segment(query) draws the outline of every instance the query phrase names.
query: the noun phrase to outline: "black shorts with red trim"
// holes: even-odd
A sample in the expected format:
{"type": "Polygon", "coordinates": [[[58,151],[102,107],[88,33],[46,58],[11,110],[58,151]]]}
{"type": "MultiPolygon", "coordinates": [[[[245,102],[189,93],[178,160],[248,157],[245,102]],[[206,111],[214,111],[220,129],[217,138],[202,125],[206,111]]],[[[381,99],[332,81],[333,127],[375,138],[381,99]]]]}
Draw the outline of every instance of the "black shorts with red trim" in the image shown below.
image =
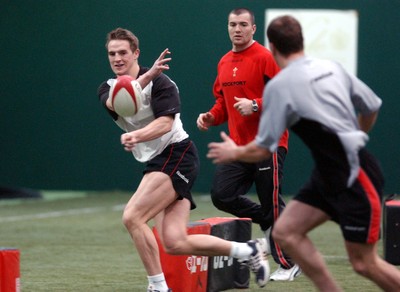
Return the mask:
{"type": "Polygon", "coordinates": [[[191,190],[194,183],[197,177],[199,168],[199,160],[197,148],[193,142],[189,139],[182,140],[184,141],[171,144],[166,147],[163,152],[158,155],[154,158],[147,162],[143,174],[156,171],[160,171],[170,176],[174,189],[178,195],[178,199],[181,200],[185,198],[189,200],[191,204],[191,209],[195,209],[196,205],[192,197],[191,190]]]}
{"type": "Polygon", "coordinates": [[[381,207],[384,180],[380,166],[377,160],[363,148],[359,153],[360,165],[360,170],[357,178],[350,188],[346,188],[338,189],[332,192],[332,188],[327,187],[323,182],[317,170],[314,170],[310,180],[302,187],[294,199],[315,207],[323,211],[330,216],[333,221],[337,222],[340,226],[344,237],[347,241],[363,243],[374,243],[379,240],[380,233],[381,207]]]}

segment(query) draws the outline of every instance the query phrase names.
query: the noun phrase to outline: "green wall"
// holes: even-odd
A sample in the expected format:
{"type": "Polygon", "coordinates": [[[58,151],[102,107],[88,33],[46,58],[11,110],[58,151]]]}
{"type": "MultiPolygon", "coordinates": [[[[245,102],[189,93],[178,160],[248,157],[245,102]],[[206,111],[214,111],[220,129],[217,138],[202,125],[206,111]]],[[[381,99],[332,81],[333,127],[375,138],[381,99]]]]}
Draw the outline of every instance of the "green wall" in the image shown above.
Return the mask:
{"type": "MultiPolygon", "coordinates": [[[[397,21],[400,1],[370,0],[292,1],[270,0],[238,1],[230,0],[176,1],[155,0],[149,1],[98,1],[2,0],[0,13],[1,99],[0,134],[0,186],[15,186],[42,189],[97,190],[123,189],[133,190],[141,177],[142,165],[134,160],[131,154],[124,152],[119,144],[120,131],[102,109],[96,95],[97,86],[111,75],[104,46],[106,32],[118,26],[130,29],[138,35],[141,43],[141,64],[149,66],[166,46],[172,51],[171,69],[167,74],[179,84],[183,110],[182,116],[186,129],[197,144],[202,160],[201,172],[194,191],[208,192],[214,167],[205,157],[208,141],[219,140],[219,127],[205,133],[198,131],[195,124],[198,114],[209,109],[213,103],[211,91],[216,72],[216,65],[221,56],[230,49],[226,23],[228,11],[236,7],[245,6],[255,11],[258,28],[256,39],[264,43],[264,12],[266,8],[307,8],[356,9],[359,13],[358,75],[382,97],[384,102],[379,121],[372,133],[369,147],[381,161],[387,178],[386,194],[399,191],[398,177],[400,166],[400,134],[398,129],[400,100],[398,96],[400,29],[397,21]]],[[[285,170],[284,193],[293,194],[307,176],[312,166],[308,152],[293,134],[285,170]]]]}

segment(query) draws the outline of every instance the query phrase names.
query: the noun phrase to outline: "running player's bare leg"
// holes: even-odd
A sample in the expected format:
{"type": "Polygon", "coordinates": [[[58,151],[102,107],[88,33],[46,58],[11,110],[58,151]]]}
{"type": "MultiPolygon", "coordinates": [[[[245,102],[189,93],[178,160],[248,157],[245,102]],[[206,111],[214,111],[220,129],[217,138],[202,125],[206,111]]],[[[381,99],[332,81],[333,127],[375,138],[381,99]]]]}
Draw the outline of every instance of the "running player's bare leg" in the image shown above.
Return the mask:
{"type": "Polygon", "coordinates": [[[363,244],[346,241],[345,244],[349,257],[349,258],[354,270],[358,273],[374,282],[385,291],[400,291],[400,278],[398,269],[385,261],[378,256],[377,248],[377,244],[363,244]]]}
{"type": "Polygon", "coordinates": [[[328,269],[322,256],[311,241],[307,235],[309,231],[329,220],[329,216],[320,210],[296,200],[291,200],[286,208],[278,219],[273,230],[273,237],[301,268],[303,272],[310,278],[319,291],[328,291],[326,292],[342,291],[335,281],[328,269]]]}
{"type": "Polygon", "coordinates": [[[189,220],[190,202],[186,199],[180,200],[176,200],[176,194],[173,188],[171,180],[166,174],[159,172],[152,172],[145,175],[137,190],[128,203],[125,209],[123,217],[123,221],[129,232],[133,240],[147,272],[150,275],[162,273],[157,243],[153,233],[147,222],[154,218],[158,233],[166,252],[170,254],[189,254],[213,256],[214,255],[230,255],[231,248],[232,246],[230,242],[217,237],[206,235],[187,235],[187,224],[189,220]]]}
{"type": "Polygon", "coordinates": [[[157,215],[156,220],[157,231],[159,232],[164,248],[167,253],[176,255],[187,254],[210,256],[221,255],[229,256],[232,247],[231,243],[218,237],[202,234],[187,235],[187,225],[189,218],[190,202],[185,199],[183,200],[177,200],[168,207],[164,212],[157,215]]]}
{"type": "Polygon", "coordinates": [[[176,194],[172,186],[171,179],[166,174],[159,172],[150,172],[145,174],[138,188],[135,193],[126,205],[123,216],[123,221],[134,242],[148,275],[154,275],[162,273],[161,263],[160,263],[158,246],[154,235],[147,223],[176,200],[176,194]]]}

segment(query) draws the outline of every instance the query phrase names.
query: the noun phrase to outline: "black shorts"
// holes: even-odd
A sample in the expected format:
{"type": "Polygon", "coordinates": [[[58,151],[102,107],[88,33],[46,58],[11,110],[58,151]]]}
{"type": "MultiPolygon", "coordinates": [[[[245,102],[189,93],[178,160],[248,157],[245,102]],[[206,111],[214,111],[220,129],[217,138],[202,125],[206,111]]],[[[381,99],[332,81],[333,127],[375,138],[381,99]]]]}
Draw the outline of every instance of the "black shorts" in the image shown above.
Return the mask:
{"type": "Polygon", "coordinates": [[[380,232],[381,206],[383,191],[383,187],[384,181],[379,164],[375,158],[364,149],[360,151],[360,170],[357,178],[353,184],[347,188],[333,192],[324,185],[318,172],[315,170],[311,178],[300,190],[294,199],[320,209],[329,215],[333,221],[337,222],[340,226],[344,237],[347,241],[363,243],[374,243],[379,240],[380,232]]]}
{"type": "Polygon", "coordinates": [[[197,177],[199,168],[199,160],[197,148],[193,142],[189,139],[182,140],[183,141],[169,145],[165,148],[163,152],[158,155],[154,158],[147,162],[143,174],[156,171],[160,171],[170,176],[174,189],[178,195],[178,199],[181,200],[185,198],[189,200],[191,204],[191,209],[195,209],[196,205],[192,197],[191,190],[194,182],[197,177]]]}

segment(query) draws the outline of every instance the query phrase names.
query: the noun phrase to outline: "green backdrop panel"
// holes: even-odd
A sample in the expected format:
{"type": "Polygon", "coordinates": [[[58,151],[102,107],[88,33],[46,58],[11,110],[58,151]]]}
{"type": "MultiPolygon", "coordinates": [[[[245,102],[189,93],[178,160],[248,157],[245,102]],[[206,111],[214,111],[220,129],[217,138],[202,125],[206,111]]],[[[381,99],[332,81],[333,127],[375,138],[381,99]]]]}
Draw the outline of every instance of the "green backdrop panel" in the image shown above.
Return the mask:
{"type": "MultiPolygon", "coordinates": [[[[208,110],[213,104],[212,88],[218,61],[231,47],[227,32],[227,14],[233,8],[244,6],[255,11],[258,29],[254,38],[264,43],[264,13],[267,8],[355,9],[359,15],[358,75],[380,95],[384,102],[379,121],[372,133],[369,147],[381,161],[384,168],[387,182],[386,193],[398,192],[399,148],[400,137],[397,128],[400,100],[398,96],[399,60],[396,49],[400,46],[400,30],[396,19],[400,6],[400,1],[351,0],[343,1],[336,0],[326,1],[305,0],[301,1],[258,0],[250,1],[220,0],[187,1],[122,1],[87,1],[16,0],[2,2],[0,13],[0,52],[2,57],[0,70],[1,94],[0,139],[0,185],[48,189],[92,190],[115,189],[134,190],[141,177],[142,165],[134,160],[131,154],[124,152],[119,143],[120,132],[99,104],[96,94],[97,86],[111,75],[104,45],[106,33],[119,26],[131,29],[140,39],[141,56],[140,64],[152,65],[154,60],[165,47],[172,51],[171,71],[166,72],[180,87],[185,128],[198,146],[201,158],[201,171],[194,190],[208,193],[215,167],[205,157],[208,142],[219,140],[219,132],[226,127],[213,128],[208,132],[198,132],[195,123],[198,114],[208,110]]],[[[307,176],[312,166],[308,152],[296,137],[291,135],[289,154],[285,166],[284,193],[293,194],[307,176]]]]}

